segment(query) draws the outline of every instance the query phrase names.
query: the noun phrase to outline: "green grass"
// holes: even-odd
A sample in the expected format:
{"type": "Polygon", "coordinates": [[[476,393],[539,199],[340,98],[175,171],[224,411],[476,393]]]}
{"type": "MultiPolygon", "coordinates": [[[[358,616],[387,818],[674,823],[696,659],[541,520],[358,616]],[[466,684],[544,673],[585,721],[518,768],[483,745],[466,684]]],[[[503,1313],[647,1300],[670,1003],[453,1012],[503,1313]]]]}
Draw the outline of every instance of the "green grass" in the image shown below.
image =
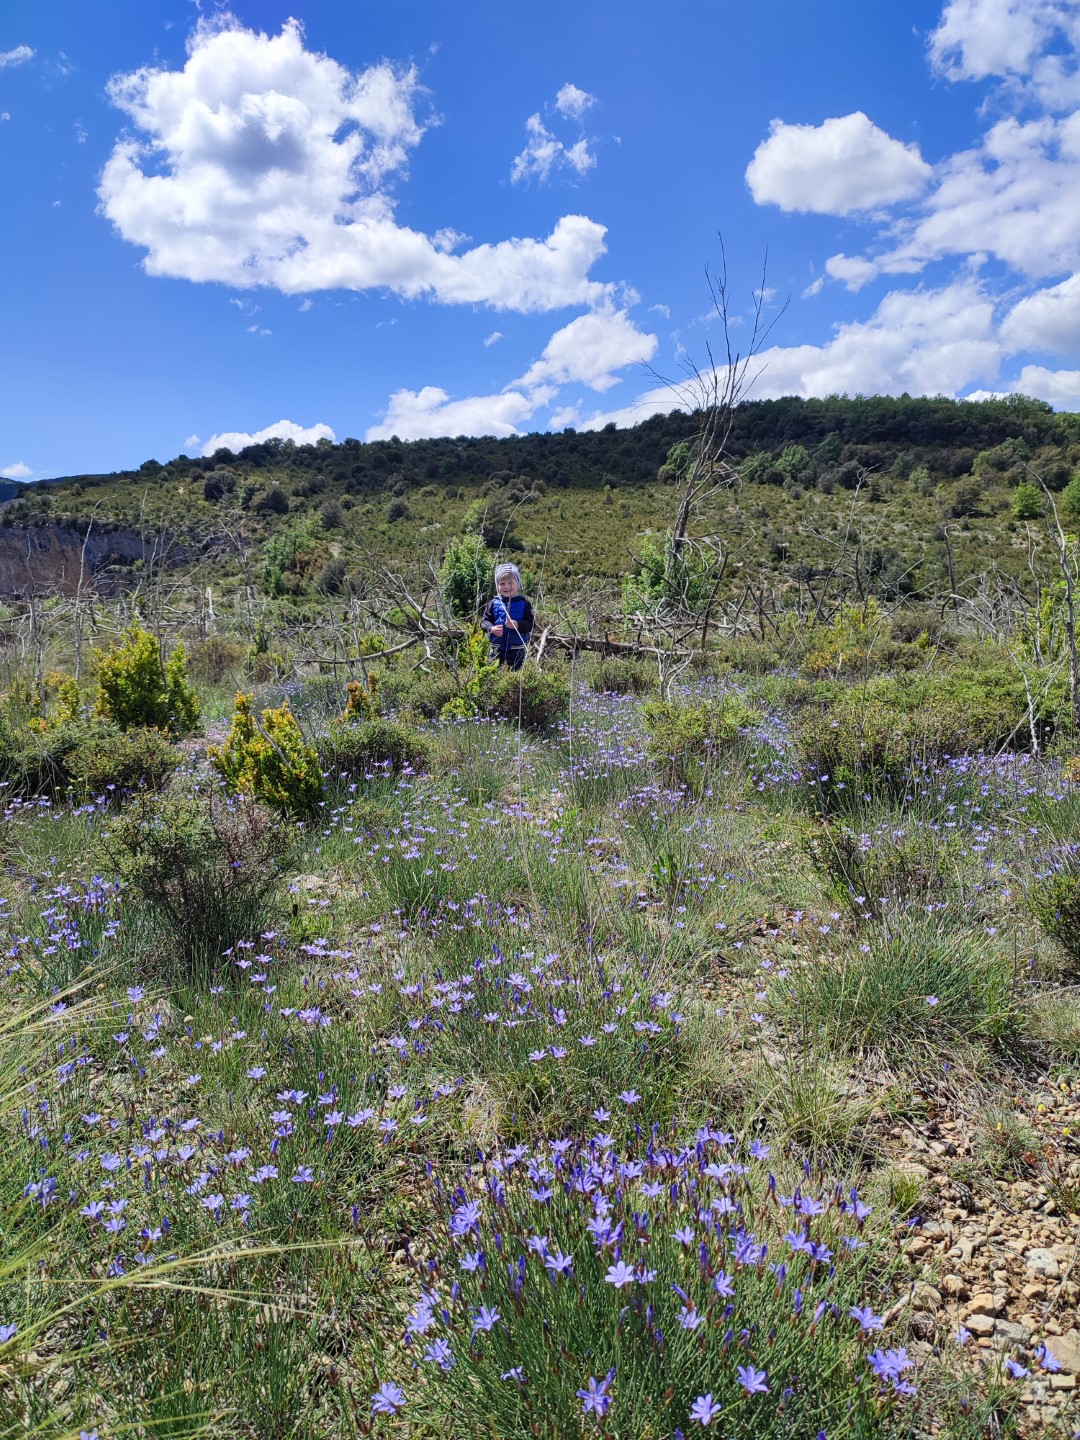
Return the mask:
{"type": "MultiPolygon", "coordinates": [[[[316,819],[293,829],[253,910],[228,889],[257,859],[260,817],[232,848],[211,853],[188,775],[116,818],[20,806],[5,823],[0,916],[0,1323],[19,1327],[0,1357],[0,1437],[114,1435],[340,1440],[369,1433],[565,1435],[582,1428],[578,1389],[617,1366],[617,1433],[666,1436],[707,1390],[724,1397],[724,1423],[761,1440],[789,1433],[781,1377],[794,1376],[800,1422],[850,1440],[910,1440],[931,1412],[946,1436],[975,1440],[974,1414],[1008,1434],[1016,1396],[1000,1373],[973,1373],[937,1334],[914,1372],[925,1405],[867,1403],[866,1350],[908,1341],[903,1313],[888,1336],[859,1336],[850,1305],[886,1310],[902,1295],[895,1265],[907,1222],[937,1194],[905,1173],[891,1133],[928,1103],[981,1113],[979,1161],[998,1175],[1037,1175],[1068,1203],[1070,1176],[1042,1171],[1045,1147],[1032,1119],[1012,1105],[1018,1055],[1039,1084],[1072,1070],[1079,1053],[1073,990],[1049,989],[1022,898],[1064,830],[1069,797],[976,774],[915,801],[878,796],[840,819],[816,820],[782,741],[797,682],[769,682],[747,703],[771,719],[736,739],[692,789],[671,789],[646,753],[641,697],[575,691],[569,731],[541,738],[492,722],[435,723],[425,772],[332,786],[316,819]],[[736,1243],[706,1229],[704,1197],[770,1235],[769,1262],[781,1263],[793,1211],[770,1200],[769,1172],[780,1195],[812,1191],[840,1227],[840,1200],[865,1191],[875,1217],[828,1283],[838,1314],[800,1325],[790,1282],[755,1264],[737,1266],[741,1341],[729,1344],[712,1281],[736,1243]],[[623,1255],[657,1254],[665,1385],[641,1296],[604,1281],[617,1256],[574,1228],[601,1212],[598,1186],[624,1222],[623,1255]],[[456,1368],[438,1372],[405,1337],[406,1318],[433,1286],[445,1297],[456,1368]],[[563,1248],[589,1289],[560,1290],[531,1250],[528,1304],[513,1297],[509,1270],[534,1232],[563,1248]],[[499,1219],[480,1270],[461,1269],[447,1218],[472,1193],[499,1219]],[[585,1148],[595,1171],[586,1186],[536,1200],[553,1141],[585,1148]],[[701,1127],[717,1127],[754,1173],[676,1178],[678,1155],[718,1144],[701,1127]],[[161,899],[189,871],[205,880],[214,902],[168,913],[161,899]],[[405,1417],[370,1420],[376,1385],[395,1381],[410,1397],[405,1417]],[[743,1396],[733,1367],[751,1359],[775,1379],[769,1395],[743,1396]],[[707,1329],[685,1330],[674,1283],[712,1307],[707,1329]],[[138,842],[157,819],[168,864],[140,869],[138,842]],[[538,1375],[534,1410],[502,1375],[521,1362],[538,1375]],[[506,1328],[469,1334],[479,1304],[496,1305],[506,1328]],[[699,1225],[707,1264],[673,1232],[699,1225]],[[809,1363],[819,1380],[813,1395],[797,1379],[809,1363]]],[[[340,706],[336,678],[288,686],[305,723],[320,724],[340,706]]]]}

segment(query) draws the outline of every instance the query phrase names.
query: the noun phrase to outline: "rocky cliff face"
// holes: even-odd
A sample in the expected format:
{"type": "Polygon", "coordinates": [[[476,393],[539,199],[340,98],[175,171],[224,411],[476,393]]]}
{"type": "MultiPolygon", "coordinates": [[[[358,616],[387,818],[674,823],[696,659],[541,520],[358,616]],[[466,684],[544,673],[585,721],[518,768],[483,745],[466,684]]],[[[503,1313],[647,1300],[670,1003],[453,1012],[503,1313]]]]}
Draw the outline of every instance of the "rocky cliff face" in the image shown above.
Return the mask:
{"type": "MultiPolygon", "coordinates": [[[[161,537],[145,537],[134,531],[122,529],[91,529],[90,534],[62,526],[37,525],[24,528],[0,526],[0,594],[17,596],[34,593],[76,594],[81,582],[84,589],[93,584],[96,590],[121,588],[130,583],[146,563],[163,561],[161,537]]],[[[172,566],[188,558],[179,548],[169,548],[164,562],[172,566]]]]}

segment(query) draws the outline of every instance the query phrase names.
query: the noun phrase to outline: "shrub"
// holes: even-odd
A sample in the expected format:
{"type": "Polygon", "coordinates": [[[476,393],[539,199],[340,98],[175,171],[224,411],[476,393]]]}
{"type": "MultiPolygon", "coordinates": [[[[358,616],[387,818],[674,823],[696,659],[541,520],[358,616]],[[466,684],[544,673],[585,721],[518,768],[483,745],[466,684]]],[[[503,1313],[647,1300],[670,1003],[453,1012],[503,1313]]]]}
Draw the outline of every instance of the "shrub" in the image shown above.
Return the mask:
{"type": "Polygon", "coordinates": [[[174,735],[188,734],[196,728],[199,717],[199,700],[187,682],[185,649],[178,643],[168,660],[163,663],[158,641],[136,621],[125,633],[123,642],[101,657],[98,677],[99,691],[96,709],[98,714],[113,721],[123,730],[139,726],[158,728],[174,735]]]}
{"type": "Polygon", "coordinates": [[[204,793],[192,792],[156,798],[140,797],[111,824],[108,843],[121,876],[139,895],[159,925],[165,945],[155,953],[172,955],[182,981],[197,982],[222,969],[221,953],[238,940],[263,932],[272,921],[276,894],[294,839],[273,813],[247,794],[229,798],[216,789],[204,793]]]}
{"type": "Polygon", "coordinates": [[[1060,944],[1069,962],[1070,970],[1080,973],[1080,857],[1067,851],[1057,872],[1036,880],[1027,893],[1028,909],[1046,933],[1060,944]]]}
{"type": "Polygon", "coordinates": [[[375,675],[370,674],[366,686],[357,680],[348,682],[346,686],[346,705],[341,717],[342,724],[347,724],[376,719],[380,714],[380,706],[375,675]]]}
{"type": "Polygon", "coordinates": [[[721,747],[730,745],[754,716],[737,697],[726,695],[714,701],[675,702],[659,699],[648,702],[644,709],[648,756],[671,786],[683,786],[695,792],[701,788],[710,757],[721,747]]]}
{"type": "Polygon", "coordinates": [[[596,693],[631,694],[645,694],[657,689],[657,676],[655,670],[641,660],[617,656],[605,656],[596,665],[589,676],[588,682],[591,689],[596,693]]]}
{"type": "Polygon", "coordinates": [[[527,662],[518,672],[502,666],[483,676],[480,693],[480,706],[482,713],[490,718],[505,720],[526,729],[542,730],[552,726],[565,715],[569,704],[569,682],[564,670],[554,668],[540,669],[533,663],[527,662]]]}
{"type": "Polygon", "coordinates": [[[494,592],[494,560],[487,550],[480,535],[451,540],[438,574],[446,602],[453,614],[464,620],[474,619],[486,598],[494,592]]]}
{"type": "MultiPolygon", "coordinates": [[[[868,793],[885,800],[906,794],[917,771],[948,757],[1031,747],[1031,730],[1023,684],[1011,674],[994,671],[961,670],[938,675],[874,681],[856,690],[841,686],[816,688],[817,703],[800,707],[795,713],[794,734],[803,761],[826,808],[843,808],[868,793]]],[[[1037,697],[1035,723],[1040,745],[1051,739],[1062,698],[1061,682],[1048,686],[1032,684],[1037,697]]]]}
{"type": "Polygon", "coordinates": [[[422,769],[430,761],[431,747],[425,738],[402,722],[377,717],[357,723],[335,722],[315,740],[319,764],[332,777],[346,777],[351,780],[369,779],[375,771],[397,774],[405,770],[422,769]]]}
{"type": "Polygon", "coordinates": [[[225,636],[215,634],[208,637],[193,649],[190,664],[191,672],[209,684],[218,685],[232,672],[241,669],[248,652],[245,647],[225,636]]]}
{"type": "Polygon", "coordinates": [[[230,794],[245,794],[285,815],[302,816],[311,813],[317,805],[322,789],[322,777],[316,750],[305,742],[297,722],[286,703],[279,708],[263,710],[260,722],[252,713],[252,695],[237,694],[232,726],[223,747],[210,746],[209,754],[210,763],[223,779],[230,794]]]}
{"type": "Polygon", "coordinates": [[[79,727],[77,740],[65,762],[71,785],[86,799],[110,793],[115,801],[125,798],[129,793],[144,788],[159,790],[177,768],[179,756],[164,732],[143,727],[124,732],[104,721],[79,727]]]}

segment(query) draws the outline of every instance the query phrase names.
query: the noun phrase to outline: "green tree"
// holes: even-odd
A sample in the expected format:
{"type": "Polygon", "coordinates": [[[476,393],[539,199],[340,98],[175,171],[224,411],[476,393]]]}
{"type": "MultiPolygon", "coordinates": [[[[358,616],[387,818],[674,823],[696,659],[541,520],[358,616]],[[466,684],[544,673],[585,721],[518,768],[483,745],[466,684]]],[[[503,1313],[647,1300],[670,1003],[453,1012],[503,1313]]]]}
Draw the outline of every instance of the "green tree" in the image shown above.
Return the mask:
{"type": "Polygon", "coordinates": [[[1066,485],[1062,493],[1061,500],[1062,508],[1068,518],[1074,521],[1080,521],[1080,474],[1078,474],[1066,485]]]}
{"type": "Polygon", "coordinates": [[[462,619],[474,618],[479,608],[494,591],[494,561],[484,545],[482,537],[475,535],[461,538],[456,536],[447,548],[439,573],[440,582],[446,603],[454,615],[462,619]]]}
{"type": "Polygon", "coordinates": [[[1015,489],[1012,501],[1011,511],[1014,518],[1020,520],[1035,520],[1041,518],[1043,514],[1043,498],[1037,487],[1026,482],[1021,482],[1015,489]]]}
{"type": "Polygon", "coordinates": [[[775,466],[789,483],[797,483],[808,477],[814,468],[814,462],[804,446],[800,443],[786,446],[775,466]]]}

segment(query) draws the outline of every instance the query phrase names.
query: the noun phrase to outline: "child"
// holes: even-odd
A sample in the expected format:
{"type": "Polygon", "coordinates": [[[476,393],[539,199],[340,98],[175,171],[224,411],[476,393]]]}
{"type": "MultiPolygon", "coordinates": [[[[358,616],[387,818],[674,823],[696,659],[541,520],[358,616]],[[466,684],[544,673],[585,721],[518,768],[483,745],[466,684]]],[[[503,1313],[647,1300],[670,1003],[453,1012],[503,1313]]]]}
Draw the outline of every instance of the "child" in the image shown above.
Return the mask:
{"type": "Polygon", "coordinates": [[[491,648],[491,659],[517,670],[523,665],[534,622],[533,612],[530,602],[521,592],[520,574],[515,564],[505,563],[497,566],[495,572],[497,594],[487,604],[481,616],[481,628],[489,637],[491,648]]]}

